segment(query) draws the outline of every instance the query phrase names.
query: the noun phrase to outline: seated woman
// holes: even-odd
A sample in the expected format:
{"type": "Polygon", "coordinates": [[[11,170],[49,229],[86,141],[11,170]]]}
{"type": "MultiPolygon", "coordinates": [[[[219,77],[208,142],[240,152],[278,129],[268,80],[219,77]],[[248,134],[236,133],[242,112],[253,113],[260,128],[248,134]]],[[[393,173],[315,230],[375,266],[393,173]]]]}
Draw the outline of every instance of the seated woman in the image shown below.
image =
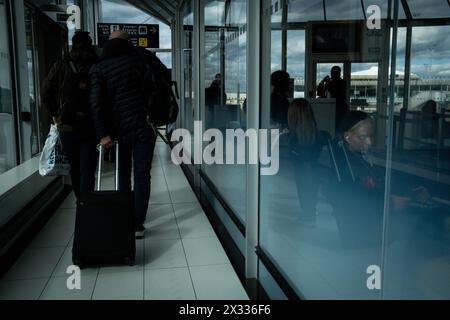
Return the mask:
{"type": "MultiPolygon", "coordinates": [[[[326,193],[333,206],[335,217],[344,246],[381,246],[382,235],[385,189],[385,170],[373,165],[368,154],[371,146],[374,128],[373,120],[366,113],[359,111],[350,111],[343,117],[341,130],[343,134],[330,144],[330,150],[335,176],[328,185],[326,193]]],[[[415,188],[413,193],[409,192],[411,196],[400,196],[392,194],[390,198],[390,210],[394,212],[404,211],[413,199],[424,202],[430,197],[425,188],[415,188]]]]}
{"type": "Polygon", "coordinates": [[[294,99],[290,105],[288,111],[289,143],[289,148],[295,169],[295,177],[296,181],[298,198],[300,202],[301,211],[299,215],[299,219],[303,226],[310,227],[314,227],[316,222],[316,209],[319,181],[319,172],[318,161],[322,148],[326,143],[329,135],[324,132],[318,131],[314,113],[309,102],[304,99],[294,99]]]}

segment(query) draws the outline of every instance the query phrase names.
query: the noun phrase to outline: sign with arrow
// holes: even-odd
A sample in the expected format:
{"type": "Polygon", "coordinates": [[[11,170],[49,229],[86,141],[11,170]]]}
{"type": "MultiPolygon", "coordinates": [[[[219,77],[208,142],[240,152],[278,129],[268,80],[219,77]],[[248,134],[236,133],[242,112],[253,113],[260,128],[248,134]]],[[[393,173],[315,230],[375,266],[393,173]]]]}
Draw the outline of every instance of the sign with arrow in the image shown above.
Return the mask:
{"type": "Polygon", "coordinates": [[[109,39],[111,33],[117,30],[122,30],[128,33],[131,44],[145,48],[159,48],[159,25],[155,24],[127,24],[105,23],[97,23],[98,37],[98,47],[103,48],[109,39]]]}

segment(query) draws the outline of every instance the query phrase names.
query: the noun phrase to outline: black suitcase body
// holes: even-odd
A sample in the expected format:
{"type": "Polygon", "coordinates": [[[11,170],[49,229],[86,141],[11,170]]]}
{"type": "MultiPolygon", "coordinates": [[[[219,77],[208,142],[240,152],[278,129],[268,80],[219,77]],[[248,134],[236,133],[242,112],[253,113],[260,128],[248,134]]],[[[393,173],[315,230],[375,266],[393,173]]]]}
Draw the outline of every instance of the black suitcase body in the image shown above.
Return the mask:
{"type": "MultiPolygon", "coordinates": [[[[133,265],[135,258],[135,238],[134,195],[133,191],[94,191],[80,195],[77,203],[75,231],[72,253],[73,263],[81,268],[89,266],[110,265],[118,265],[122,264],[133,265]]],[[[101,189],[100,179],[102,155],[102,151],[99,158],[99,164],[97,190],[101,189]]],[[[118,156],[116,162],[116,190],[118,189],[118,156]]],[[[118,145],[116,151],[118,155],[118,145]]]]}

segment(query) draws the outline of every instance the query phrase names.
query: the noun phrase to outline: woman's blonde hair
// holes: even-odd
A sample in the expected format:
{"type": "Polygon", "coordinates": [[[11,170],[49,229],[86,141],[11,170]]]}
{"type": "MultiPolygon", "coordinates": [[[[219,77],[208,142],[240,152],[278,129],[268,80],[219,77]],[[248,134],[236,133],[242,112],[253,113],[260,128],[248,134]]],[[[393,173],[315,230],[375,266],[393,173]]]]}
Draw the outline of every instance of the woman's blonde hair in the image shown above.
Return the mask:
{"type": "Polygon", "coordinates": [[[288,123],[289,129],[291,133],[295,133],[297,137],[298,143],[302,145],[311,145],[315,143],[317,136],[317,126],[315,118],[314,113],[309,102],[303,98],[298,99],[294,99],[290,105],[288,112],[288,123]]]}

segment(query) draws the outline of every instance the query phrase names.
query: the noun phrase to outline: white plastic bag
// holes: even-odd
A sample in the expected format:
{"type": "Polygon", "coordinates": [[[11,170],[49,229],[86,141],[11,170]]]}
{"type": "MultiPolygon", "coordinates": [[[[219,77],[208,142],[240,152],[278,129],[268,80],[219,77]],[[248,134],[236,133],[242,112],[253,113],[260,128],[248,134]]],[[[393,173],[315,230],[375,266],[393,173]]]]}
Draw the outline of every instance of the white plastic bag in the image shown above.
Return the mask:
{"type": "Polygon", "coordinates": [[[62,153],[62,149],[59,137],[59,133],[56,125],[52,124],[42,152],[40,157],[39,168],[39,172],[41,176],[65,176],[70,174],[70,166],[67,157],[62,153]]]}

